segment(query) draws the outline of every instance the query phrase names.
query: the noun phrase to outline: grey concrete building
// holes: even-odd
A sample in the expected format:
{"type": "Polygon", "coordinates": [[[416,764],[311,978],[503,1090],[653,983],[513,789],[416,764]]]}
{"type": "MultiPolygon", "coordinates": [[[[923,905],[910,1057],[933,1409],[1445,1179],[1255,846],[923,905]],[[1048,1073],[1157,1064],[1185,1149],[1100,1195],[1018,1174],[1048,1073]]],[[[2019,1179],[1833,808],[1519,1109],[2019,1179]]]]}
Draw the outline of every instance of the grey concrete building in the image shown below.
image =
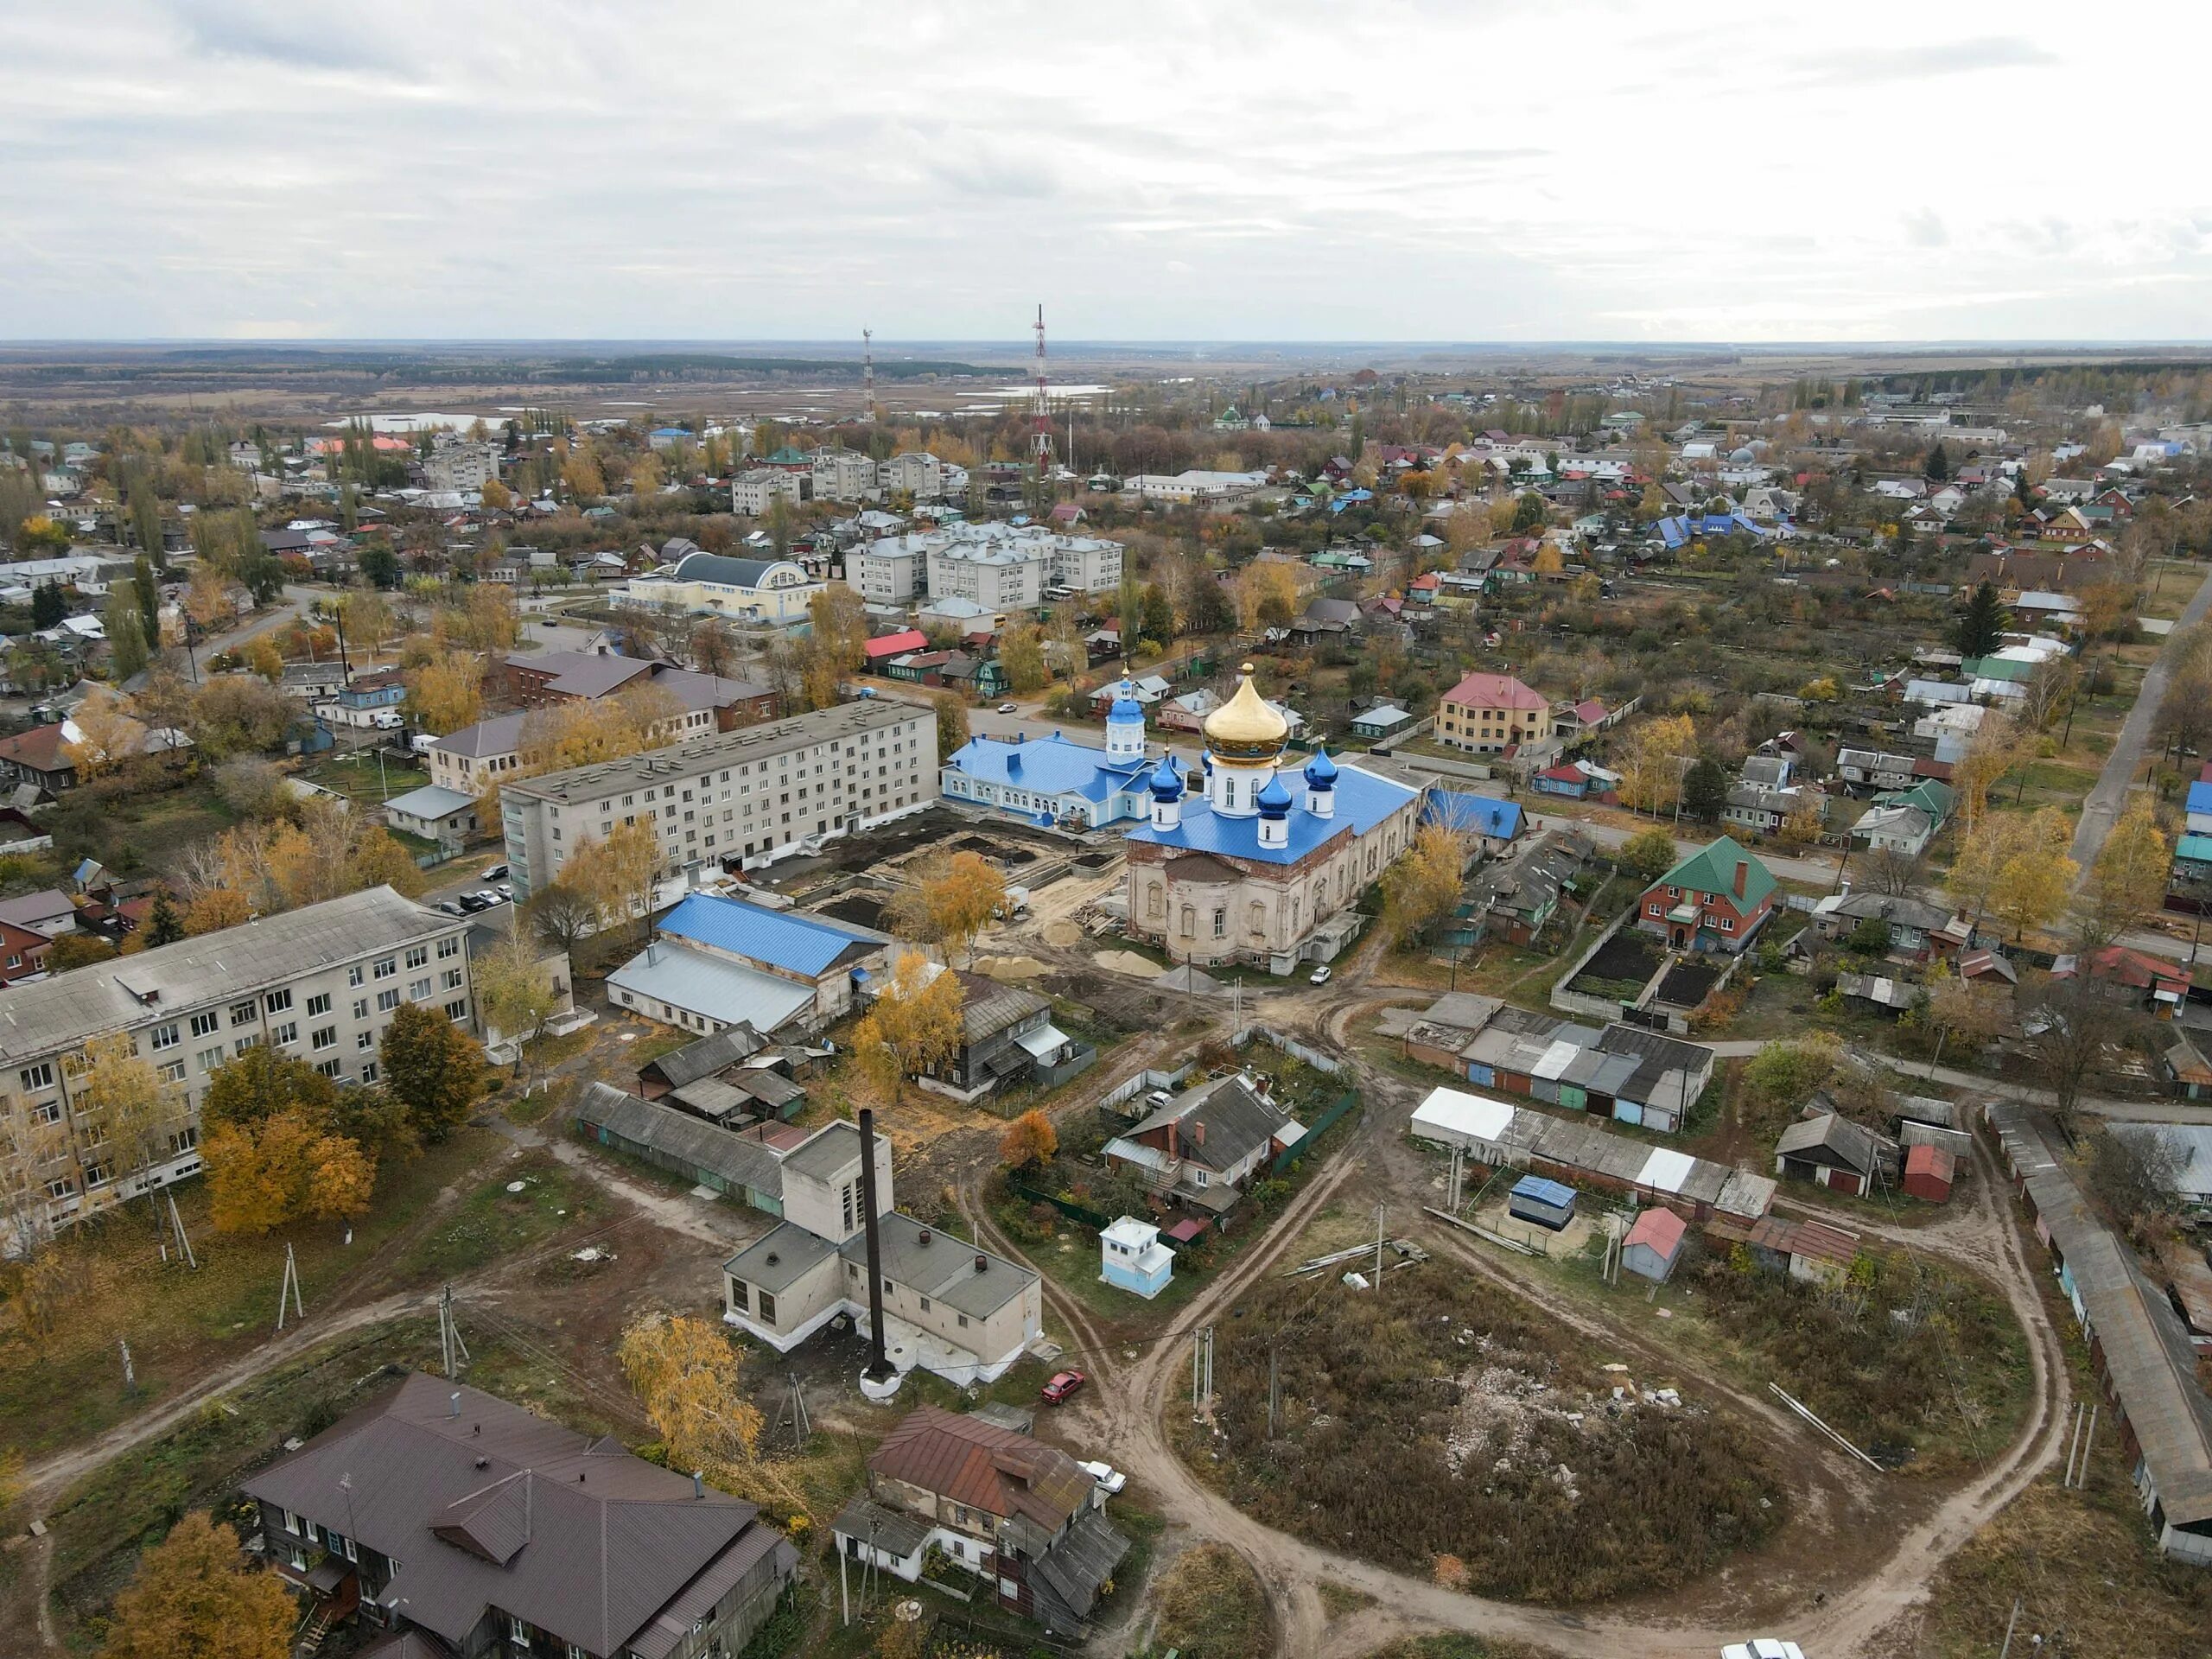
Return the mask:
{"type": "Polygon", "coordinates": [[[89,1213],[200,1171],[199,1113],[210,1073],[258,1043],[275,1045],[343,1084],[377,1081],[378,1040],[403,1001],[437,1008],[464,1027],[474,1022],[466,919],[448,917],[381,887],[47,978],[0,988],[0,1110],[11,1131],[0,1143],[0,1161],[18,1246],[89,1213]],[[130,1144],[78,1102],[86,1043],[115,1033],[127,1034],[168,1087],[171,1109],[156,1129],[141,1129],[130,1144]]]}
{"type": "Polygon", "coordinates": [[[935,798],[938,793],[935,711],[888,699],[868,699],[511,785],[502,793],[506,857],[518,901],[554,880],[577,845],[601,839],[617,824],[642,821],[657,828],[664,866],[671,874],[719,864],[761,862],[810,838],[851,830],[935,798]]]}

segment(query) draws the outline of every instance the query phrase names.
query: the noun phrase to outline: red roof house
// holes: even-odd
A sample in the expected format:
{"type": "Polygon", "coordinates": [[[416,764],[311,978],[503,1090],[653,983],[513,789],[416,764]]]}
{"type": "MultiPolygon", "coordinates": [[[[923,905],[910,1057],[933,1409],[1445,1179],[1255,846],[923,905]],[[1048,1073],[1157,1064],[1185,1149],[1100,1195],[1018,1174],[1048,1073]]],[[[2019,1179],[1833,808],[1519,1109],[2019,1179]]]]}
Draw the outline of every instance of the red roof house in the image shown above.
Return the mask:
{"type": "Polygon", "coordinates": [[[1902,1186],[1907,1194],[1933,1202],[1946,1202],[1950,1195],[1955,1172],[1955,1158],[1950,1151],[1930,1145],[1915,1145],[1906,1149],[1902,1186]]]}
{"type": "Polygon", "coordinates": [[[919,629],[908,629],[900,632],[869,639],[864,645],[864,655],[871,665],[905,652],[925,649],[929,642],[919,629]]]}

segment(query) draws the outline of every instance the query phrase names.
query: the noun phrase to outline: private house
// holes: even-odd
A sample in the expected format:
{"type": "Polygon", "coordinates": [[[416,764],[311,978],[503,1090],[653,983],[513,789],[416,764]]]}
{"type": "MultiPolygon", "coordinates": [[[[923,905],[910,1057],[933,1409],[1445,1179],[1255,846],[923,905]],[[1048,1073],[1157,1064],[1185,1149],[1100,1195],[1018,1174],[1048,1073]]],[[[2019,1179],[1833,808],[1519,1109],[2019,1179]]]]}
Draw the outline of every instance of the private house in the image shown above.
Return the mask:
{"type": "Polygon", "coordinates": [[[957,1414],[925,1405],[895,1426],[868,1459],[867,1491],[849,1502],[832,1524],[838,1552],[856,1562],[869,1562],[911,1583],[919,1578],[925,1557],[933,1547],[982,1582],[982,1596],[1063,1637],[1077,1637],[1130,1545],[1106,1519],[1097,1481],[1068,1453],[977,1414],[957,1414]]]}
{"type": "Polygon", "coordinates": [[[397,728],[406,692],[402,671],[397,668],[358,675],[340,690],[333,702],[321,705],[317,710],[335,723],[359,728],[397,728]]]}
{"type": "Polygon", "coordinates": [[[1318,597],[1310,601],[1303,613],[1290,623],[1290,635],[1294,643],[1309,648],[1328,641],[1347,643],[1358,632],[1363,620],[1357,601],[1343,599],[1318,597]]]}
{"type": "Polygon", "coordinates": [[[1778,887],[1774,877],[1755,855],[1724,836],[1680,862],[1646,889],[1637,903],[1638,926],[1678,950],[1741,951],[1772,911],[1778,887]]]}
{"type": "Polygon", "coordinates": [[[1544,830],[1498,862],[1481,869],[1459,910],[1460,925],[1447,933],[1447,943],[1465,945],[1499,936],[1516,944],[1529,944],[1547,925],[1590,860],[1594,848],[1587,836],[1577,830],[1544,830]]]}
{"type": "Polygon", "coordinates": [[[1231,1211],[1256,1173],[1305,1136],[1304,1128],[1268,1097],[1263,1082],[1239,1073],[1198,1085],[1175,1097],[1107,1143],[1103,1150],[1109,1167],[1136,1175],[1164,1202],[1218,1219],[1231,1211]]]}
{"type": "MultiPolygon", "coordinates": [[[[730,730],[776,717],[779,703],[772,689],[757,683],[693,672],[658,658],[625,656],[602,647],[595,651],[509,654],[501,669],[509,697],[526,708],[566,702],[594,702],[644,686],[656,686],[671,696],[681,710],[663,730],[663,741],[672,742],[730,730]]],[[[518,724],[512,732],[518,750],[522,734],[518,724]]],[[[510,735],[503,728],[492,736],[510,735]]]]}
{"type": "Polygon", "coordinates": [[[963,993],[962,1041],[953,1058],[935,1073],[921,1080],[924,1086],[970,1102],[999,1084],[1038,1073],[1056,1082],[1092,1060],[1096,1051],[1077,1044],[1052,1024],[1050,1001],[1018,985],[1003,983],[987,976],[938,967],[938,971],[956,971],[963,993]]]}
{"type": "Polygon", "coordinates": [[[1497,753],[1523,745],[1548,741],[1553,734],[1552,711],[1548,700],[1511,676],[1475,671],[1468,675],[1440,699],[1434,731],[1439,742],[1477,753],[1497,753]]]}
{"type": "Polygon", "coordinates": [[[1468,843],[1471,864],[1478,858],[1500,858],[1516,843],[1524,823],[1521,804],[1471,791],[1457,791],[1436,788],[1427,791],[1420,819],[1422,825],[1439,824],[1461,837],[1468,843]]]}
{"type": "Polygon", "coordinates": [[[1908,857],[1919,857],[1947,823],[1956,798],[1949,785],[1929,778],[1903,790],[1880,794],[1852,830],[1853,837],[1865,842],[1869,851],[1886,850],[1908,857]]]}
{"type": "Polygon", "coordinates": [[[1624,1269],[1656,1283],[1664,1283],[1672,1274],[1688,1236],[1687,1224],[1673,1211],[1660,1205],[1641,1211],[1623,1241],[1619,1264],[1624,1269]]]}
{"type": "Polygon", "coordinates": [[[478,803],[474,794],[430,783],[385,802],[383,809],[387,827],[435,843],[448,857],[458,854],[467,841],[475,836],[480,827],[478,803]]]}
{"type": "Polygon", "coordinates": [[[1847,942],[1865,930],[1867,937],[1881,930],[1886,940],[1880,954],[1914,962],[1924,962],[1936,956],[1955,954],[1965,942],[1968,924],[1962,918],[1955,918],[1947,908],[1917,898],[1864,891],[1825,896],[1813,908],[1813,921],[1821,936],[1833,942],[1847,942]]]}
{"type": "Polygon", "coordinates": [[[2212,1065],[2177,1025],[2171,1040],[2164,1046],[2160,1057],[2161,1069],[2170,1092],[2181,1098],[2195,1101],[2212,1098],[2212,1065]]]}
{"type": "Polygon", "coordinates": [[[46,971],[46,957],[53,943],[53,937],[0,918],[0,986],[40,976],[46,971]]]}
{"type": "Polygon", "coordinates": [[[756,1506],[629,1454],[613,1437],[586,1436],[474,1388],[416,1372],[241,1484],[257,1510],[260,1557],[315,1607],[310,1629],[353,1618],[416,1642],[416,1653],[542,1659],[696,1659],[739,1652],[766,1622],[798,1569],[798,1551],[760,1518],[756,1506]]]}
{"type": "Polygon", "coordinates": [[[1146,816],[1149,798],[1143,708],[1135,698],[1132,683],[1124,681],[1106,719],[1106,744],[1103,750],[1067,740],[1057,733],[1045,739],[973,737],[941,766],[939,792],[947,800],[969,801],[1037,823],[1085,830],[1146,816]]]}
{"type": "Polygon", "coordinates": [[[1584,799],[1592,791],[1593,781],[1590,774],[1572,763],[1563,763],[1537,771],[1530,779],[1530,787],[1537,792],[1577,800],[1584,799]]]}
{"type": "Polygon", "coordinates": [[[49,795],[58,795],[73,787],[77,780],[75,765],[67,753],[63,724],[56,723],[35,728],[0,740],[0,777],[15,783],[31,785],[49,795]]]}
{"type": "Polygon", "coordinates": [[[1791,1125],[1777,1141],[1774,1173],[1852,1195],[1871,1193],[1877,1184],[1894,1180],[1898,1172],[1898,1144],[1832,1111],[1824,1110],[1791,1125]]]}
{"type": "MultiPolygon", "coordinates": [[[[2115,983],[2138,994],[2140,1005],[2160,1018],[2171,1019],[2186,1000],[2190,984],[2188,970],[2166,959],[2125,946],[2113,944],[2095,952],[2087,967],[2090,978],[2115,983]]],[[[2054,980],[2074,977],[2082,970],[2079,957],[2069,952],[2055,958],[2050,974],[2054,980]]]]}
{"type": "Polygon", "coordinates": [[[1403,734],[1414,719],[1411,713],[1394,704],[1383,703],[1353,715],[1351,721],[1351,731],[1356,736],[1371,741],[1382,741],[1403,734]]]}
{"type": "Polygon", "coordinates": [[[429,752],[432,784],[447,790],[470,796],[480,794],[488,785],[520,769],[524,714],[515,713],[491,717],[439,738],[429,752]]]}
{"type": "Polygon", "coordinates": [[[1173,1251],[1160,1243],[1160,1228],[1153,1224],[1124,1215],[1100,1233],[1102,1260],[1101,1280],[1148,1300],[1157,1295],[1173,1278],[1173,1251]]]}
{"type": "Polygon", "coordinates": [[[764,1038],[785,1030],[813,1033],[851,1011],[860,990],[884,976],[892,941],[887,936],[805,913],[773,911],[736,899],[701,893],[686,897],[655,925],[653,941],[607,977],[609,1001],[660,1023],[709,1034],[742,1025],[764,1038]]]}
{"type": "Polygon", "coordinates": [[[771,1046],[749,1027],[742,1024],[693,1040],[639,1067],[637,1093],[648,1101],[662,1100],[719,1124],[741,1127],[750,1120],[792,1117],[804,1102],[804,1090],[790,1075],[794,1064],[804,1058],[804,1051],[771,1046]]]}
{"type": "Polygon", "coordinates": [[[77,927],[77,913],[74,901],[58,888],[49,888],[0,900],[0,921],[32,932],[48,941],[77,927]]]}

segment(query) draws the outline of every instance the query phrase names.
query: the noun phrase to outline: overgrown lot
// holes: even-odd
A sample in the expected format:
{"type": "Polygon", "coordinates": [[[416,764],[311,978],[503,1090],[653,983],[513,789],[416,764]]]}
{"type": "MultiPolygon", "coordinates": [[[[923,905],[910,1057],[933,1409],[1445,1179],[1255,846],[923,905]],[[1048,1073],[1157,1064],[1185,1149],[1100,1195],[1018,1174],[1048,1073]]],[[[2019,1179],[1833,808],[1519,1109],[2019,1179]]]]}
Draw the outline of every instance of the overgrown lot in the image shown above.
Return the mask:
{"type": "Polygon", "coordinates": [[[1274,1284],[1258,1294],[1217,1339],[1217,1438],[1196,1427],[1184,1430],[1192,1465],[1258,1519],[1313,1541],[1484,1595],[1571,1604],[1682,1584],[1772,1535],[1788,1512],[1782,1476],[1763,1449],[1690,1400],[1679,1407],[1613,1398],[1614,1376],[1567,1348],[1556,1330],[1528,1318],[1504,1294],[1433,1262],[1392,1274],[1382,1293],[1355,1293],[1336,1281],[1274,1284]],[[1268,1433],[1269,1352],[1278,1354],[1280,1420],[1268,1433]]]}

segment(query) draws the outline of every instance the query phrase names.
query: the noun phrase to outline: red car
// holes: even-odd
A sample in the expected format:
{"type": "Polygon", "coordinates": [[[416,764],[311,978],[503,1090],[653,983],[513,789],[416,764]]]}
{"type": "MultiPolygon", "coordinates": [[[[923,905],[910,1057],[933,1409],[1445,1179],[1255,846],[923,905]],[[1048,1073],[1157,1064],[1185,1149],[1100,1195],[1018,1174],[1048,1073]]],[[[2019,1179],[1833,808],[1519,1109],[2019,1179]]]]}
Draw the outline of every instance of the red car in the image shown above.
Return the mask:
{"type": "Polygon", "coordinates": [[[1046,1402],[1057,1405],[1063,1402],[1083,1387],[1087,1380],[1084,1373],[1073,1370],[1055,1374],[1041,1389],[1041,1397],[1046,1402]]]}

